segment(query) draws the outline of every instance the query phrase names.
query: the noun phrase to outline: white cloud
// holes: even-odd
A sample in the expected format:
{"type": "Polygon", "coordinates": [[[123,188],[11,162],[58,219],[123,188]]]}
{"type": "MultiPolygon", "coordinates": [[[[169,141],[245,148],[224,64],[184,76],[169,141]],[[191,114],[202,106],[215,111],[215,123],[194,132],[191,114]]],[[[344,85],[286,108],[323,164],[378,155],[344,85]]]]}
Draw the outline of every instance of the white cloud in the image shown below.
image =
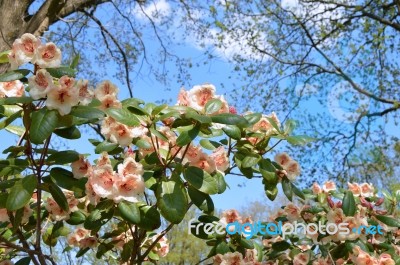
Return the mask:
{"type": "Polygon", "coordinates": [[[149,16],[155,23],[159,23],[163,20],[161,19],[168,17],[171,13],[171,7],[169,3],[165,0],[157,0],[144,5],[137,4],[134,9],[133,13],[137,19],[142,20],[147,20],[149,16]]]}

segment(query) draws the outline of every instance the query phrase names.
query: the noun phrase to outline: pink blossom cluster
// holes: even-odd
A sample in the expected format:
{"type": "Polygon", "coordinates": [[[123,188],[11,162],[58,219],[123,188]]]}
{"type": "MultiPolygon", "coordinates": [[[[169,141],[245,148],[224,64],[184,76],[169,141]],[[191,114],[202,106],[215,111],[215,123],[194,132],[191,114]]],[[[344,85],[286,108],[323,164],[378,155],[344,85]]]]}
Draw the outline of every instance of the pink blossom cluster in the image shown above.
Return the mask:
{"type": "Polygon", "coordinates": [[[63,190],[63,192],[67,200],[69,206],[69,210],[67,211],[63,210],[55,200],[51,197],[47,197],[45,205],[46,210],[49,212],[51,218],[56,221],[67,220],[69,219],[71,213],[77,211],[78,211],[78,205],[81,201],[76,198],[75,197],[73,191],[63,190]]]}
{"type": "Polygon", "coordinates": [[[222,102],[222,106],[217,112],[211,114],[224,113],[232,113],[236,111],[229,107],[228,104],[223,95],[215,95],[216,90],[214,85],[208,84],[200,85],[194,86],[191,90],[187,91],[183,88],[179,92],[177,105],[190,107],[198,111],[204,112],[206,104],[213,99],[217,99],[222,102]]]}
{"type": "Polygon", "coordinates": [[[296,177],[301,174],[300,173],[301,169],[299,163],[291,158],[287,153],[280,153],[275,156],[275,161],[284,169],[277,172],[279,177],[283,176],[287,176],[288,180],[294,181],[296,177]]]}
{"type": "MultiPolygon", "coordinates": [[[[29,221],[29,217],[32,216],[33,212],[29,205],[26,205],[23,210],[23,212],[21,224],[24,224],[28,222],[29,221]]],[[[9,216],[7,212],[7,209],[3,208],[0,208],[0,223],[10,222],[10,221],[9,216]]],[[[12,224],[10,223],[9,226],[12,227],[12,224]]]]}
{"type": "Polygon", "coordinates": [[[111,199],[118,203],[123,200],[133,202],[137,202],[141,194],[143,194],[145,187],[143,177],[143,165],[136,161],[134,156],[130,154],[127,154],[122,164],[118,164],[117,171],[114,171],[109,157],[107,153],[103,152],[95,165],[91,166],[89,162],[82,157],[71,164],[72,170],[75,178],[80,178],[84,176],[88,177],[88,180],[86,184],[86,192],[89,202],[93,204],[97,204],[101,198],[106,198],[111,199]]]}
{"type": "MultiPolygon", "coordinates": [[[[169,252],[169,243],[167,238],[165,237],[167,236],[163,236],[157,243],[155,247],[151,250],[154,252],[160,257],[165,257],[169,252]]],[[[156,235],[152,237],[150,241],[154,241],[153,242],[157,239],[159,235],[156,235]]]]}
{"type": "Polygon", "coordinates": [[[90,230],[85,229],[81,227],[74,229],[74,232],[68,235],[67,240],[68,245],[81,248],[82,249],[89,248],[93,248],[97,246],[98,242],[98,240],[96,236],[91,236],[90,234],[90,230]]]}
{"type": "MultiPolygon", "coordinates": [[[[305,204],[295,203],[288,203],[284,208],[279,210],[269,218],[270,222],[274,222],[278,224],[277,219],[279,218],[283,225],[287,222],[293,223],[294,222],[306,224],[315,224],[315,228],[321,221],[325,226],[331,223],[337,225],[347,223],[346,227],[352,232],[347,234],[338,232],[334,233],[327,233],[322,237],[320,237],[320,232],[315,230],[313,233],[307,233],[304,238],[298,241],[296,247],[302,251],[294,256],[290,256],[290,249],[284,250],[278,259],[282,262],[287,262],[299,265],[306,265],[311,263],[315,265],[348,264],[367,264],[382,265],[387,264],[394,265],[395,262],[392,256],[386,253],[369,253],[355,246],[348,258],[342,258],[334,262],[328,257],[323,257],[311,252],[311,245],[321,244],[325,245],[332,244],[338,245],[348,240],[353,241],[358,239],[369,244],[378,250],[381,243],[387,243],[387,238],[386,234],[391,234],[393,238],[391,245],[395,251],[395,255],[400,255],[400,248],[397,244],[400,240],[400,230],[396,227],[389,226],[378,219],[376,215],[383,215],[396,219],[393,215],[389,215],[387,211],[380,208],[384,200],[383,198],[378,198],[375,189],[372,184],[366,183],[361,184],[353,183],[348,183],[348,191],[352,192],[356,199],[356,213],[352,216],[346,216],[343,210],[343,205],[342,201],[333,197],[334,193],[338,191],[333,181],[327,181],[321,186],[315,182],[311,190],[316,197],[326,198],[325,202],[321,202],[320,199],[308,199],[305,204]],[[369,234],[364,228],[360,230],[360,233],[354,232],[353,228],[368,227],[372,221],[382,229],[383,233],[373,233],[369,234]],[[327,206],[317,212],[311,211],[315,207],[319,207],[321,203],[327,206]],[[282,221],[281,217],[286,217],[287,221],[282,221]]],[[[266,249],[270,249],[273,243],[279,242],[285,240],[279,235],[263,239],[263,244],[266,249]]]]}
{"type": "Polygon", "coordinates": [[[59,67],[61,63],[61,51],[54,43],[50,42],[43,44],[41,43],[40,39],[29,33],[25,33],[20,38],[15,40],[13,44],[11,52],[8,56],[10,64],[12,69],[16,69],[20,66],[27,63],[32,62],[30,63],[35,64],[41,68],[50,68],[59,67]]]}

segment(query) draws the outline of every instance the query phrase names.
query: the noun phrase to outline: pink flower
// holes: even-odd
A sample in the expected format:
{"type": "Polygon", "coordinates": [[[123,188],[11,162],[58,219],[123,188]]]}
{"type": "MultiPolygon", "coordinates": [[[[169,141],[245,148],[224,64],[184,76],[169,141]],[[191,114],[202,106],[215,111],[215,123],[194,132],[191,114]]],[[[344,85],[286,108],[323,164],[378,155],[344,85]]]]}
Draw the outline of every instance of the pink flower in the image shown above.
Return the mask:
{"type": "Polygon", "coordinates": [[[177,105],[184,106],[189,106],[189,96],[187,91],[183,88],[182,87],[178,95],[178,100],[177,105]]]}
{"type": "Polygon", "coordinates": [[[251,130],[251,131],[256,132],[262,132],[267,134],[267,135],[275,133],[277,133],[275,129],[267,118],[271,119],[275,122],[278,127],[280,127],[280,122],[278,118],[275,113],[276,112],[273,112],[269,115],[265,115],[263,114],[261,118],[258,122],[254,124],[251,130]]]}
{"type": "Polygon", "coordinates": [[[244,265],[243,257],[241,253],[237,252],[233,252],[235,253],[227,253],[223,255],[219,254],[213,257],[213,264],[216,265],[244,265]]]}
{"type": "Polygon", "coordinates": [[[274,159],[275,161],[283,167],[284,167],[289,164],[290,160],[291,162],[291,157],[286,153],[285,152],[283,153],[277,154],[274,159]]]}
{"type": "Polygon", "coordinates": [[[88,80],[79,80],[77,83],[77,88],[79,92],[79,98],[80,104],[85,106],[89,104],[92,100],[94,96],[94,90],[90,87],[88,87],[88,80]]]}
{"type": "Polygon", "coordinates": [[[106,80],[97,85],[97,86],[94,92],[95,95],[97,99],[99,99],[101,102],[107,96],[112,96],[115,100],[119,90],[113,83],[108,80],[106,80]]]}
{"type": "Polygon", "coordinates": [[[135,175],[143,175],[143,173],[144,173],[142,164],[135,161],[136,160],[132,157],[129,157],[125,158],[123,163],[118,165],[118,173],[120,176],[135,175]]]}
{"type": "Polygon", "coordinates": [[[191,162],[190,163],[191,166],[194,166],[200,168],[208,173],[212,173],[216,170],[216,166],[214,161],[211,157],[204,153],[200,153],[197,161],[191,162]]]}
{"type": "Polygon", "coordinates": [[[0,98],[5,97],[20,97],[24,95],[25,89],[24,91],[24,86],[22,82],[18,80],[13,81],[5,82],[0,82],[0,98]]]}
{"type": "Polygon", "coordinates": [[[332,264],[330,259],[328,258],[317,257],[319,258],[315,260],[314,260],[312,264],[313,265],[330,265],[332,264]]]}
{"type": "Polygon", "coordinates": [[[79,246],[81,249],[88,248],[93,248],[97,246],[98,242],[97,243],[97,238],[92,236],[91,237],[87,237],[80,240],[79,242],[79,246]]]}
{"type": "Polygon", "coordinates": [[[76,88],[77,87],[54,86],[47,92],[48,98],[47,96],[46,104],[47,108],[51,110],[54,109],[58,110],[59,114],[63,116],[68,114],[71,112],[71,108],[79,103],[79,94],[76,88]]]}
{"type": "Polygon", "coordinates": [[[96,204],[100,201],[101,197],[95,192],[91,183],[91,181],[87,181],[85,185],[85,193],[87,197],[89,203],[93,205],[98,205],[96,204]]]}
{"type": "Polygon", "coordinates": [[[36,75],[34,75],[28,78],[29,86],[30,90],[29,92],[32,98],[35,100],[46,97],[48,90],[54,86],[53,79],[51,75],[45,69],[41,69],[36,72],[36,75]]]}
{"type": "Polygon", "coordinates": [[[348,187],[351,192],[355,195],[357,196],[361,194],[361,190],[360,186],[356,183],[352,183],[348,182],[348,187]]]}
{"type": "Polygon", "coordinates": [[[205,108],[204,107],[208,101],[214,98],[215,94],[215,88],[213,85],[209,84],[203,84],[205,85],[201,85],[195,86],[190,90],[188,95],[189,97],[190,103],[190,107],[194,108],[196,110],[201,111],[205,108]]]}
{"type": "Polygon", "coordinates": [[[233,222],[237,221],[241,223],[242,221],[242,219],[237,210],[233,209],[231,209],[223,212],[222,217],[220,221],[227,224],[229,223],[233,223],[233,222]]]}
{"type": "Polygon", "coordinates": [[[32,60],[32,63],[36,64],[41,68],[52,68],[59,67],[61,63],[61,52],[59,48],[53,43],[49,42],[45,44],[38,47],[32,60]]]}
{"type": "Polygon", "coordinates": [[[116,176],[115,172],[112,171],[106,168],[96,168],[93,172],[93,176],[90,177],[89,180],[94,192],[99,196],[103,198],[112,198],[113,194],[113,188],[116,176]]]}
{"type": "Polygon", "coordinates": [[[286,174],[287,178],[292,181],[294,181],[297,176],[300,175],[300,170],[301,172],[300,166],[297,161],[293,160],[287,153],[280,153],[275,156],[275,161],[282,166],[282,167],[284,171],[281,171],[281,173],[286,174]]]}
{"type": "Polygon", "coordinates": [[[88,173],[89,170],[91,166],[88,160],[82,155],[80,155],[79,158],[79,160],[72,162],[71,165],[72,171],[74,178],[79,179],[85,177],[88,173]]]}
{"type": "Polygon", "coordinates": [[[323,185],[322,189],[323,189],[324,192],[327,192],[336,190],[336,184],[332,181],[326,181],[323,185]]]}
{"type": "Polygon", "coordinates": [[[307,265],[309,261],[309,254],[307,253],[300,253],[295,256],[294,255],[293,261],[293,265],[307,265]]]}
{"type": "Polygon", "coordinates": [[[4,261],[0,261],[0,265],[14,265],[14,263],[10,260],[2,260],[4,261]]]}
{"type": "MultiPolygon", "coordinates": [[[[165,257],[169,252],[169,244],[167,239],[164,235],[158,242],[156,246],[153,250],[157,252],[157,254],[161,257],[165,257]]],[[[160,235],[156,235],[152,237],[153,242],[159,236],[160,235]]]]}
{"type": "Polygon", "coordinates": [[[312,188],[312,190],[314,194],[318,194],[322,192],[322,188],[320,187],[318,183],[314,182],[312,188]]]}
{"type": "Polygon", "coordinates": [[[356,264],[371,265],[378,265],[378,261],[373,257],[371,255],[364,251],[358,246],[357,246],[353,248],[353,255],[350,256],[351,260],[356,264]]]}
{"type": "Polygon", "coordinates": [[[113,200],[118,203],[119,202],[123,200],[129,201],[131,202],[135,202],[139,201],[138,198],[140,195],[144,193],[145,187],[144,181],[142,176],[140,175],[128,174],[130,175],[123,176],[119,176],[116,178],[115,185],[116,190],[114,191],[113,200]]]}
{"type": "Polygon", "coordinates": [[[9,55],[9,60],[11,64],[11,69],[14,70],[18,68],[19,66],[29,62],[32,60],[37,49],[41,43],[40,39],[36,38],[33,34],[25,33],[18,39],[14,41],[12,50],[10,54],[9,55]]]}
{"type": "Polygon", "coordinates": [[[216,167],[218,171],[223,172],[229,168],[230,162],[229,164],[229,159],[227,156],[227,154],[223,146],[221,146],[214,150],[213,149],[213,153],[210,156],[211,159],[214,160],[216,167]]]}
{"type": "Polygon", "coordinates": [[[390,254],[384,253],[380,255],[379,260],[379,265],[395,265],[395,261],[392,258],[390,254]]]}
{"type": "Polygon", "coordinates": [[[289,203],[286,207],[285,205],[284,211],[288,220],[292,222],[293,221],[299,220],[301,216],[300,215],[300,209],[292,203],[289,203]]]}
{"type": "Polygon", "coordinates": [[[110,108],[121,108],[122,106],[121,102],[117,100],[117,98],[113,95],[105,95],[105,96],[100,99],[99,98],[101,105],[98,107],[102,110],[104,110],[110,108]]]}
{"type": "Polygon", "coordinates": [[[7,211],[5,208],[0,208],[0,223],[8,222],[10,221],[9,218],[7,211]]]}
{"type": "Polygon", "coordinates": [[[371,197],[373,196],[375,191],[373,186],[372,184],[364,183],[360,185],[361,193],[362,196],[365,197],[371,197]]]}
{"type": "Polygon", "coordinates": [[[288,165],[287,165],[285,169],[287,173],[287,176],[289,180],[294,181],[297,176],[300,175],[300,166],[297,161],[291,160],[293,161],[290,161],[288,165]]]}

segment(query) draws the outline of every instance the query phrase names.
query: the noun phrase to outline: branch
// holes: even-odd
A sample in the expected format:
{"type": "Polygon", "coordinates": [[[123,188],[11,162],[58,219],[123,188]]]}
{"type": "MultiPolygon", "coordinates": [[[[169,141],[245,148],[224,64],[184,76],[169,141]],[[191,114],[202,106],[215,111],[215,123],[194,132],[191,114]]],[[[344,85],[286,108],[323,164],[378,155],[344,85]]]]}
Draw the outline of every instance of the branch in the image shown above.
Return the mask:
{"type": "Polygon", "coordinates": [[[98,25],[102,32],[106,33],[117,47],[123,59],[124,63],[126,79],[126,81],[128,88],[131,99],[133,96],[133,92],[132,88],[130,84],[129,65],[127,57],[125,52],[121,46],[118,41],[104,26],[100,20],[90,13],[82,9],[80,11],[89,17],[98,25]]]}
{"type": "Polygon", "coordinates": [[[99,5],[103,3],[109,2],[111,0],[70,0],[66,1],[52,0],[46,0],[42,5],[36,13],[32,17],[27,24],[24,31],[38,35],[42,35],[49,27],[49,26],[63,18],[76,12],[81,9],[99,5]]]}

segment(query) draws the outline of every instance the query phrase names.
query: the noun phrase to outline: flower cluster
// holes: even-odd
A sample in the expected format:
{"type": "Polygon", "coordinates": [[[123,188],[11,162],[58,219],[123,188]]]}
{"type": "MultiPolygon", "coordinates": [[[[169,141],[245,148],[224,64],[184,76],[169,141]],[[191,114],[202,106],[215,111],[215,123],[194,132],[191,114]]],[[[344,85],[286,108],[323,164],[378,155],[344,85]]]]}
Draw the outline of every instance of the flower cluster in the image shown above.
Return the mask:
{"type": "Polygon", "coordinates": [[[278,176],[282,175],[287,176],[288,179],[292,181],[299,175],[300,175],[300,166],[297,161],[293,160],[287,153],[281,153],[275,156],[275,160],[283,169],[284,170],[278,172],[278,176]]]}
{"type": "Polygon", "coordinates": [[[41,43],[40,39],[31,34],[27,33],[21,36],[21,38],[15,40],[10,54],[8,56],[10,64],[12,69],[16,69],[20,66],[29,62],[35,64],[41,68],[50,68],[59,67],[61,63],[62,58],[60,49],[53,43],[51,42],[43,44],[41,43]]]}
{"type": "Polygon", "coordinates": [[[285,263],[303,265],[309,264],[318,265],[343,264],[394,264],[400,254],[400,232],[396,224],[396,217],[382,208],[384,199],[377,196],[376,191],[372,185],[368,183],[359,184],[355,183],[348,183],[348,190],[339,190],[333,182],[327,181],[321,186],[315,182],[309,193],[306,194],[307,199],[305,204],[290,203],[270,217],[269,221],[278,225],[278,221],[284,225],[288,223],[301,223],[315,230],[306,232],[304,237],[298,235],[304,232],[298,231],[288,238],[284,238],[277,234],[273,236],[269,235],[264,237],[263,243],[266,253],[271,253],[273,244],[284,241],[293,243],[293,247],[289,247],[280,253],[278,260],[285,263]],[[323,245],[326,249],[344,248],[348,250],[348,255],[344,255],[329,257],[323,251],[319,253],[311,250],[312,245],[323,245]],[[336,229],[328,229],[330,224],[342,225],[348,229],[349,233],[341,233],[336,229]],[[383,231],[383,234],[369,229],[371,224],[383,231]],[[324,227],[321,234],[321,224],[324,227]],[[348,243],[355,242],[354,246],[348,243]],[[383,243],[387,248],[382,248],[383,243]]]}
{"type": "Polygon", "coordinates": [[[90,235],[90,230],[89,230],[79,227],[74,230],[74,232],[68,235],[67,240],[68,245],[72,246],[79,247],[82,249],[89,248],[93,248],[97,246],[98,242],[98,241],[97,237],[93,236],[90,235]]]}
{"type": "Polygon", "coordinates": [[[72,163],[71,166],[73,169],[74,177],[78,179],[84,176],[88,177],[88,180],[86,184],[86,193],[91,204],[97,204],[101,198],[106,198],[111,199],[117,202],[124,200],[132,202],[137,202],[140,196],[144,191],[143,168],[142,164],[136,162],[134,156],[128,154],[122,163],[118,165],[118,170],[114,171],[108,155],[105,151],[97,161],[96,165],[92,166],[90,164],[87,160],[82,157],[78,160],[72,163]]]}
{"type": "Polygon", "coordinates": [[[263,262],[258,262],[257,259],[257,250],[255,249],[249,250],[251,249],[247,249],[244,258],[241,253],[237,252],[221,254],[217,254],[217,255],[213,257],[213,264],[216,265],[266,265],[271,263],[263,262]]]}
{"type": "Polygon", "coordinates": [[[51,197],[47,197],[46,203],[45,206],[46,209],[49,213],[52,219],[56,221],[67,220],[69,219],[71,213],[77,211],[80,200],[76,199],[73,192],[67,190],[63,190],[64,196],[66,197],[68,204],[69,207],[68,211],[63,210],[55,200],[51,197]]]}

